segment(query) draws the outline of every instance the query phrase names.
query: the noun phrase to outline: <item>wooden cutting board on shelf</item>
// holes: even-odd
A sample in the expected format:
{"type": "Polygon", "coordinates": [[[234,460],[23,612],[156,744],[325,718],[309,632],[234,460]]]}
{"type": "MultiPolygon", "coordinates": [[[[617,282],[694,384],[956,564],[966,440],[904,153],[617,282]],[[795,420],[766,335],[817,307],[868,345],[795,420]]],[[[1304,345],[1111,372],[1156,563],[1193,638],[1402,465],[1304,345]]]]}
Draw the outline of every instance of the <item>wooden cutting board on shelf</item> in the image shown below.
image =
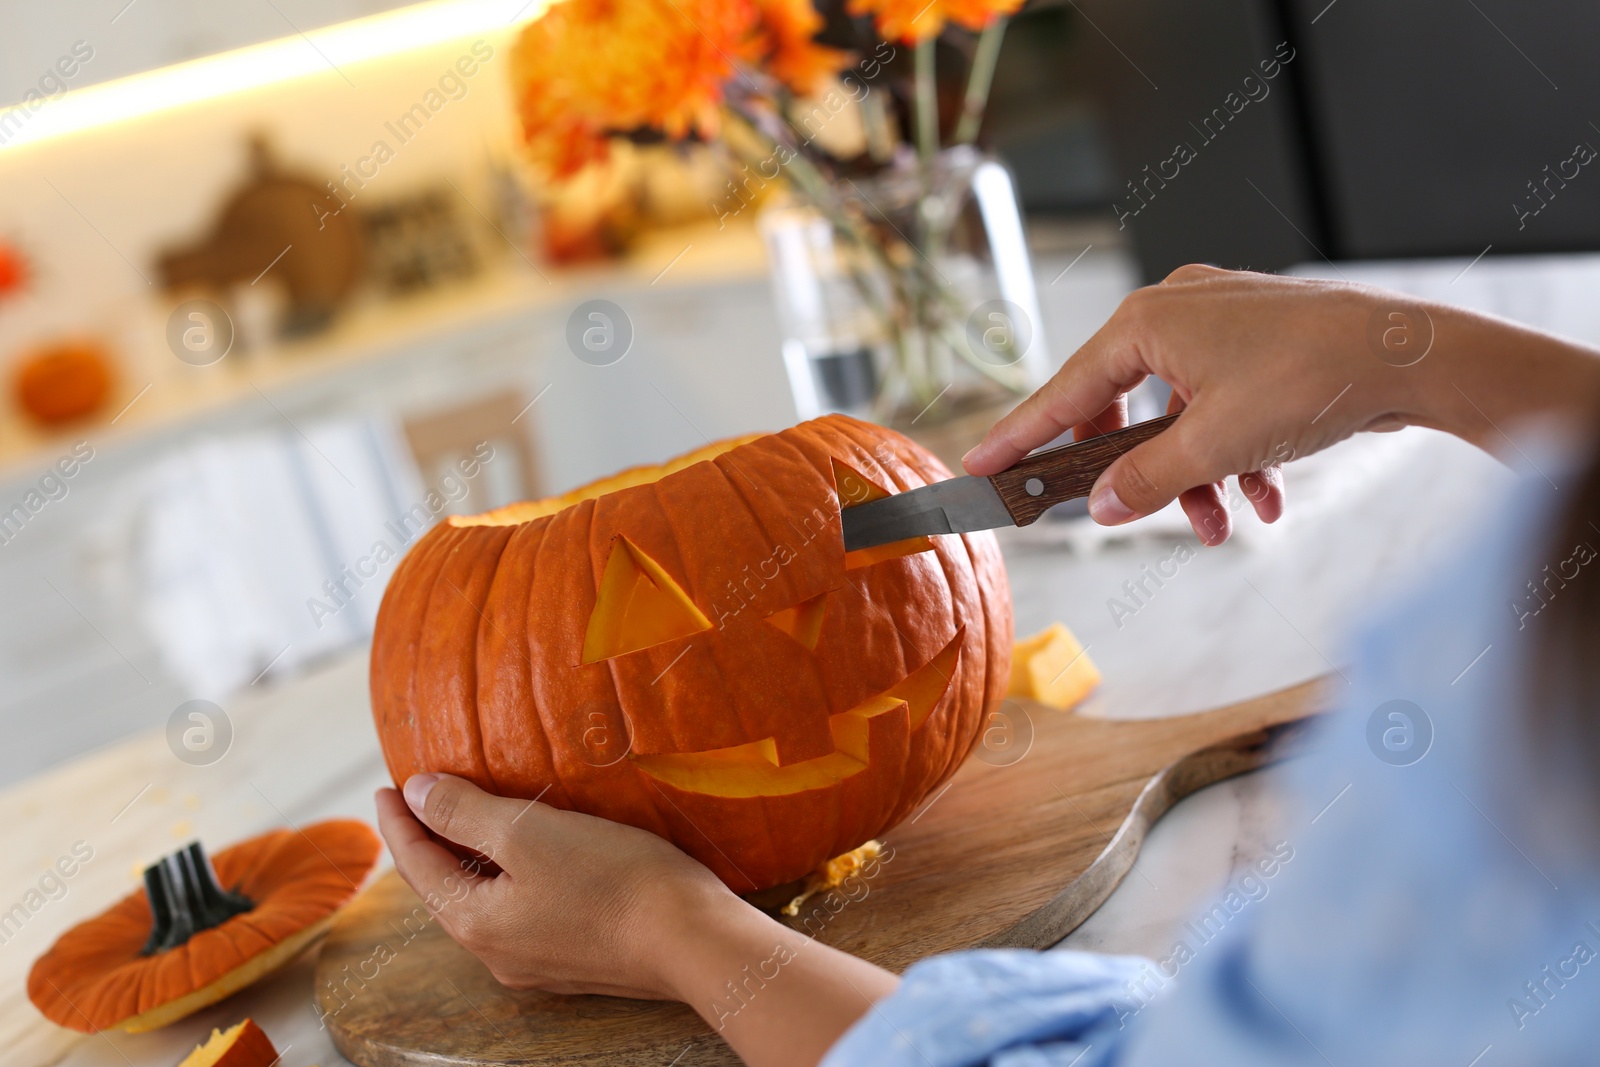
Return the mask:
{"type": "MultiPolygon", "coordinates": [[[[1302,748],[1311,717],[1323,710],[1324,685],[1321,679],[1236,704],[1192,715],[1148,720],[1105,720],[1012,701],[1014,747],[1008,754],[971,760],[909,820],[882,837],[889,851],[870,877],[810,899],[790,924],[823,941],[897,971],[930,954],[979,946],[1048,947],[1073,930],[1103,902],[1130,869],[1147,829],[1179,799],[1211,783],[1276,761],[1302,748]]],[[[444,1067],[485,1064],[734,1065],[737,1057],[689,1008],[681,1004],[507,990],[427,916],[415,894],[391,870],[340,914],[321,950],[316,976],[320,1009],[338,1050],[361,1067],[444,1067]]],[[[773,891],[775,906],[792,894],[773,891]]]]}

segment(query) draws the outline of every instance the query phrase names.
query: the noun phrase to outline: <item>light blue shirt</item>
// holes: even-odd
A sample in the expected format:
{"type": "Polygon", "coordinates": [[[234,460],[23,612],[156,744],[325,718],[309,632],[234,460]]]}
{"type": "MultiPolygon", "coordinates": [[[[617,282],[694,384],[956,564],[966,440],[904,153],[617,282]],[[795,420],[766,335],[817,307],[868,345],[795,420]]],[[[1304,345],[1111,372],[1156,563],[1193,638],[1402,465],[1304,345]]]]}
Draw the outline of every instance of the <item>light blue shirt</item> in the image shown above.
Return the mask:
{"type": "Polygon", "coordinates": [[[1323,727],[1322,746],[1296,772],[1298,813],[1283,831],[1293,858],[1271,874],[1271,893],[1212,922],[1209,941],[1185,927],[1185,952],[1156,961],[1073,952],[977,951],[928,959],[907,970],[901,987],[843,1036],[824,1060],[825,1067],[1171,1067],[1182,1064],[1366,1067],[1376,1064],[1532,1067],[1600,1063],[1600,816],[1574,781],[1600,779],[1600,767],[1558,766],[1535,751],[1526,728],[1528,658],[1540,636],[1540,604],[1563,591],[1548,575],[1579,571],[1572,581],[1600,581],[1600,529],[1586,545],[1550,550],[1548,528],[1561,503],[1542,477],[1523,482],[1466,551],[1441,549],[1441,566],[1356,641],[1340,708],[1323,727]]]}

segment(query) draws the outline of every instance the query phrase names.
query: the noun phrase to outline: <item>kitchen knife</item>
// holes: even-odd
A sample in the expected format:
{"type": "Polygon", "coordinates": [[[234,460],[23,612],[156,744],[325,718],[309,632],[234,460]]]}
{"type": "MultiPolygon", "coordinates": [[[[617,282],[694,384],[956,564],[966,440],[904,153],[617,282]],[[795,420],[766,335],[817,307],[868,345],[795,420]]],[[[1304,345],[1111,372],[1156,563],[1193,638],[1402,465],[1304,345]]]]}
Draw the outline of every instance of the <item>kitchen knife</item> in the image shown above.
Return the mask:
{"type": "Polygon", "coordinates": [[[925,535],[957,533],[1031,524],[1050,506],[1088,494],[1099,475],[1121,454],[1168,428],[1179,416],[1173,414],[1026,457],[1010,468],[992,476],[961,476],[841,510],[845,550],[852,551],[925,535]]]}

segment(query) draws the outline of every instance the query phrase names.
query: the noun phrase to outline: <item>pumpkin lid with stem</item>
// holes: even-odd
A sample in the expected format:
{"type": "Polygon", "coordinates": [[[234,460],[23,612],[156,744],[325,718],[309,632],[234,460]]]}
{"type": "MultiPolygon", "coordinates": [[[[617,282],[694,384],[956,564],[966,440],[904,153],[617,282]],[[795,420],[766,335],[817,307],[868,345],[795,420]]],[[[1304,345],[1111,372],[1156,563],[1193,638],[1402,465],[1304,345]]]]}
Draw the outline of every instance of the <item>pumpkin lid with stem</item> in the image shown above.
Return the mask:
{"type": "Polygon", "coordinates": [[[84,1032],[117,1029],[138,1033],[162,1027],[227,996],[293,960],[328,927],[336,910],[355,894],[377,861],[381,842],[363,821],[338,819],[295,829],[277,829],[231,846],[209,860],[196,842],[145,870],[145,890],[131,894],[101,914],[68,930],[34,965],[28,979],[28,997],[45,1016],[63,1027],[84,1032]]]}

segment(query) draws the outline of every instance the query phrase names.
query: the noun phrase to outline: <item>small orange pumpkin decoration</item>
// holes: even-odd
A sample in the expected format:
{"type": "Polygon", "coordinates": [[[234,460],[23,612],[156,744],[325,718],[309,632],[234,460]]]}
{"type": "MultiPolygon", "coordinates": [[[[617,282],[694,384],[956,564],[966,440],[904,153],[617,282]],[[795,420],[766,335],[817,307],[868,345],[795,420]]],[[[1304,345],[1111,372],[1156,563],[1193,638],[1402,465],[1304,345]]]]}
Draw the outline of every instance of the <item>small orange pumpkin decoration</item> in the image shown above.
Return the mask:
{"type": "Polygon", "coordinates": [[[138,1033],[158,1028],[218,1001],[290,962],[330,925],[334,912],[356,892],[379,857],[379,838],[366,824],[353,820],[330,820],[297,830],[278,828],[217,853],[214,868],[196,843],[145,870],[146,891],[129,895],[102,914],[71,928],[35,963],[28,978],[28,997],[46,1017],[66,1028],[90,1033],[112,1028],[138,1033]]]}
{"type": "Polygon", "coordinates": [[[21,408],[41,424],[50,425],[71,421],[94,413],[106,403],[113,385],[112,363],[102,347],[92,342],[62,342],[42,349],[25,359],[17,370],[14,382],[15,397],[21,408]]]}
{"type": "Polygon", "coordinates": [[[1007,685],[1011,626],[1009,587],[992,533],[923,538],[845,554],[839,509],[950,476],[934,455],[889,429],[831,415],[778,433],[717,443],[660,466],[632,469],[561,496],[441,522],[401,562],[386,591],[375,629],[370,682],[378,734],[395,783],[421,771],[452,772],[501,795],[532,799],[646,828],[675,843],[741,893],[793,881],[896,824],[959,767],[1007,685]]]}

